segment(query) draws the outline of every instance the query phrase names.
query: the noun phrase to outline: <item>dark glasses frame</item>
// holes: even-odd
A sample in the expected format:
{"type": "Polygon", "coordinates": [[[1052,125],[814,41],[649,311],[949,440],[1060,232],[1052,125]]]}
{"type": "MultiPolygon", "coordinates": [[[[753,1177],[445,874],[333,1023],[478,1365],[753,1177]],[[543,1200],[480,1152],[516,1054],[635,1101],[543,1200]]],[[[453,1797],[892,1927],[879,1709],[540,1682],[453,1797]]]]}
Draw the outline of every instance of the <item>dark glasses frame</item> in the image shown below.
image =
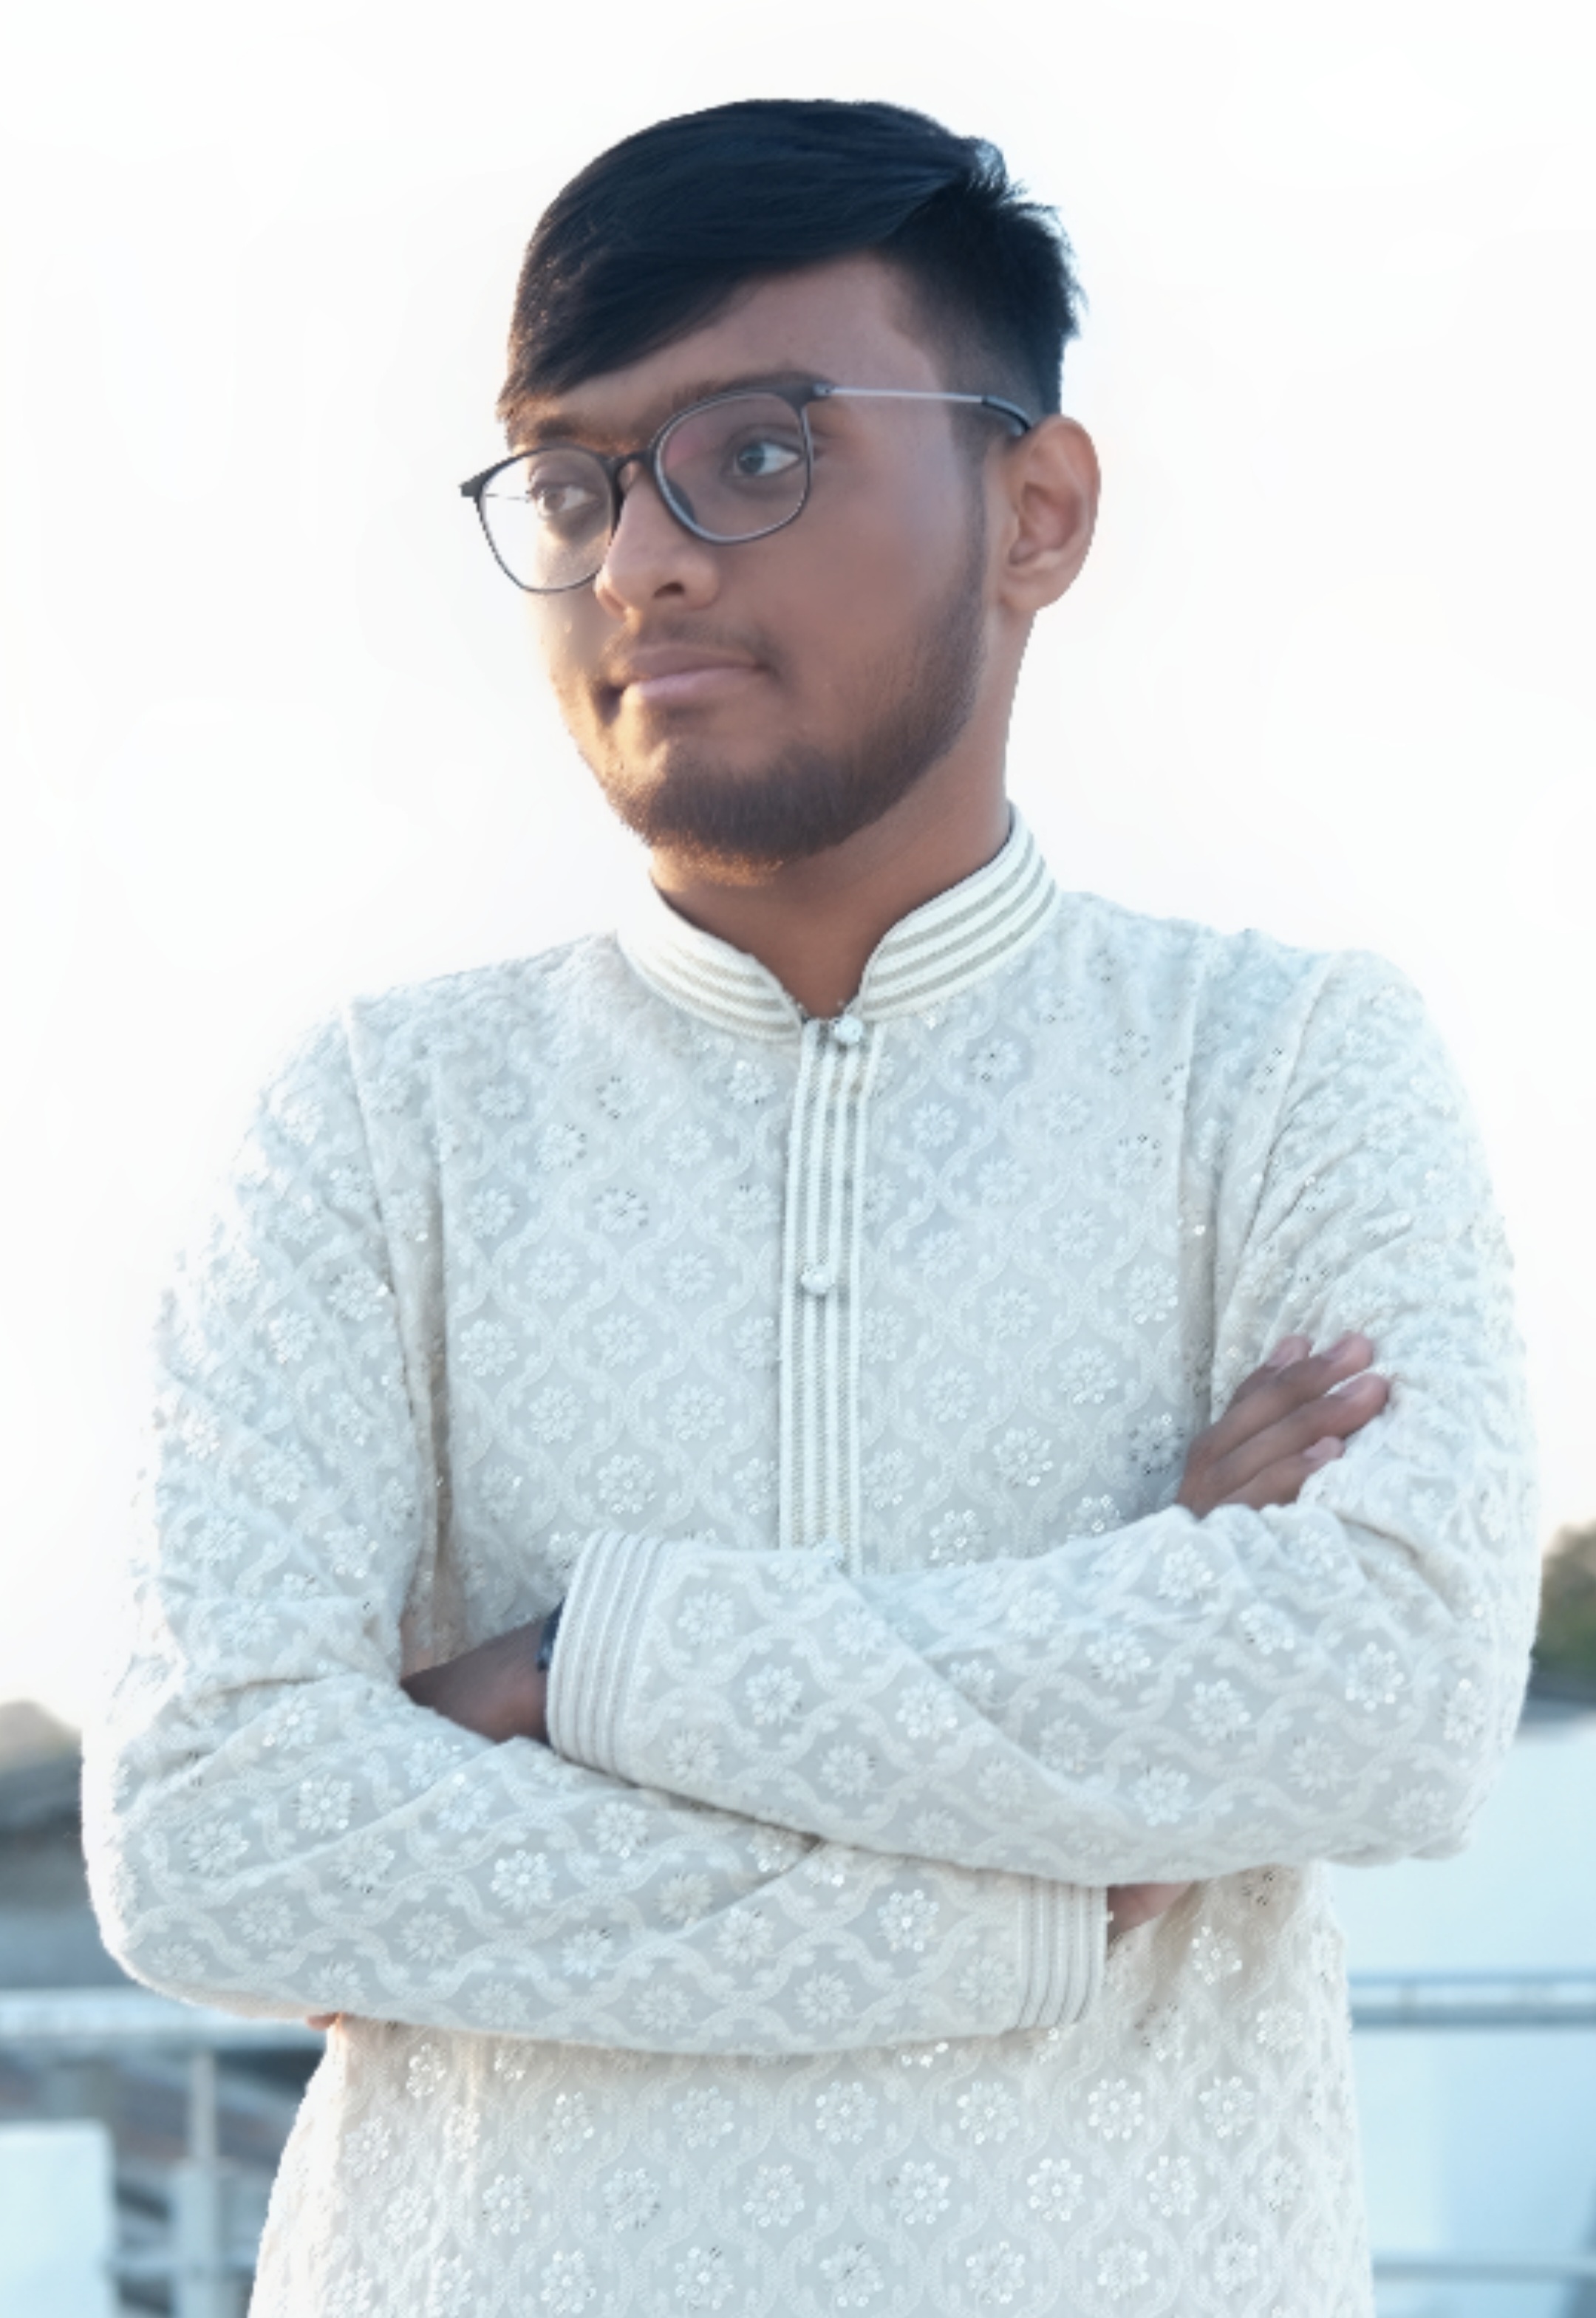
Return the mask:
{"type": "Polygon", "coordinates": [[[671,517],[691,535],[715,545],[742,544],[770,535],[796,521],[809,501],[813,478],[814,454],[808,418],[809,405],[829,400],[905,400],[944,403],[988,409],[1016,427],[1017,437],[1031,432],[1036,423],[1022,408],[1003,397],[981,393],[842,386],[814,381],[799,383],[738,387],[700,399],[668,416],[647,444],[627,451],[605,454],[580,445],[540,445],[539,449],[578,451],[604,473],[610,495],[610,522],[593,568],[581,577],[542,588],[519,578],[501,555],[482,501],[493,479],[535,454],[525,451],[514,452],[459,485],[460,493],[473,503],[487,542],[498,565],[521,591],[542,595],[567,592],[589,584],[601,569],[620,519],[623,502],[619,477],[628,466],[642,465],[671,517]],[[800,421],[805,467],[802,494],[794,507],[774,522],[749,532],[718,534],[701,525],[678,500],[661,463],[674,431],[701,412],[734,400],[769,397],[785,402],[800,421]]]}

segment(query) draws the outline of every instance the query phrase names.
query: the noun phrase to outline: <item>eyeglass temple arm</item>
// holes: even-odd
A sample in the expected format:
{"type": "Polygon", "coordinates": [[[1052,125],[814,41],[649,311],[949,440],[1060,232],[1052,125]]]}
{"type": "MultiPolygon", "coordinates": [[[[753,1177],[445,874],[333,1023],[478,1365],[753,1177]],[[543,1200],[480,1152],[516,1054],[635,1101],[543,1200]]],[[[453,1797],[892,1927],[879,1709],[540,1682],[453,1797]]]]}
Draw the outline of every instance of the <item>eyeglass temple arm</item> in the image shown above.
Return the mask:
{"type": "Polygon", "coordinates": [[[1020,407],[1005,399],[994,395],[927,390],[901,390],[834,386],[821,383],[813,388],[815,399],[884,399],[932,400],[990,409],[1014,421],[1022,433],[1032,431],[1036,423],[1020,407]]]}
{"type": "MultiPolygon", "coordinates": [[[[1018,405],[996,395],[928,390],[902,390],[838,386],[817,382],[808,391],[808,399],[865,399],[934,400],[989,409],[1013,421],[1022,434],[1031,432],[1036,423],[1018,405]]],[[[520,454],[512,454],[458,486],[462,495],[480,504],[481,492],[489,481],[503,468],[515,463],[520,454]]]]}

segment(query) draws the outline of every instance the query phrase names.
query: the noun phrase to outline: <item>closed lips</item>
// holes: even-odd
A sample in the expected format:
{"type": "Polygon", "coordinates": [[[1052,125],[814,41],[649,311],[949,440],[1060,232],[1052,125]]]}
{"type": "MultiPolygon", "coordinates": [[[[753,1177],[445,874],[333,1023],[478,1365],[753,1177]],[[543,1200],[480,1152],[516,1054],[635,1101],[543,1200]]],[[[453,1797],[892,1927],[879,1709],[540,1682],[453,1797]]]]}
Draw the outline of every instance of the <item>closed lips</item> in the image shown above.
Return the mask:
{"type": "Polygon", "coordinates": [[[758,673],[756,664],[747,660],[681,651],[638,660],[621,672],[612,687],[618,694],[628,694],[642,703],[690,698],[714,692],[758,673]]]}

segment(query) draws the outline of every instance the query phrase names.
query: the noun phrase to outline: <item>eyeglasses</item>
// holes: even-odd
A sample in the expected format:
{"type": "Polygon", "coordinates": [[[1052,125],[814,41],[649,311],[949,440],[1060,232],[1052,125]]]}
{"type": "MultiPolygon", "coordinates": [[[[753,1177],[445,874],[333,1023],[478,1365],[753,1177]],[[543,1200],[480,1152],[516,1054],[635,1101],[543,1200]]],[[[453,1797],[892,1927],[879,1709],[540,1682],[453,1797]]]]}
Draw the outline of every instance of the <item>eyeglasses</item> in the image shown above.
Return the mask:
{"type": "Polygon", "coordinates": [[[621,474],[628,466],[643,465],[669,512],[692,536],[714,544],[746,544],[793,524],[807,504],[812,483],[814,453],[807,410],[811,402],[842,399],[940,402],[991,410],[1024,436],[1035,424],[1020,407],[994,395],[811,384],[733,391],[699,400],[669,417],[643,448],[606,455],[578,445],[552,445],[513,454],[459,486],[474,503],[490,548],[505,573],[524,591],[542,594],[570,590],[591,582],[602,567],[622,513],[621,474]]]}

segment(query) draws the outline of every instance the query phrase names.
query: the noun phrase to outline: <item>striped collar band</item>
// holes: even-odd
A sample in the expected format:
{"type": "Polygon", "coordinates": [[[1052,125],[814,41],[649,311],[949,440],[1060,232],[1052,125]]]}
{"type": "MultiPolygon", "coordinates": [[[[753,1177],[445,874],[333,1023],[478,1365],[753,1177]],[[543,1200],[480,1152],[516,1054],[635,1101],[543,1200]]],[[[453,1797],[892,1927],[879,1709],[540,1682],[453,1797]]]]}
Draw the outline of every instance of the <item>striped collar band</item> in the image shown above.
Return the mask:
{"type": "MultiPolygon", "coordinates": [[[[1035,939],[1059,904],[1059,890],[1029,831],[1015,813],[1008,839],[997,856],[979,871],[909,914],[888,932],[867,962],[858,994],[847,1011],[866,1024],[927,1012],[986,978],[1035,939]]],[[[624,956],[640,976],[662,995],[723,1028],[747,1037],[777,1040],[801,1030],[806,1014],[772,974],[752,957],[689,924],[650,885],[619,938],[624,956]]]]}

